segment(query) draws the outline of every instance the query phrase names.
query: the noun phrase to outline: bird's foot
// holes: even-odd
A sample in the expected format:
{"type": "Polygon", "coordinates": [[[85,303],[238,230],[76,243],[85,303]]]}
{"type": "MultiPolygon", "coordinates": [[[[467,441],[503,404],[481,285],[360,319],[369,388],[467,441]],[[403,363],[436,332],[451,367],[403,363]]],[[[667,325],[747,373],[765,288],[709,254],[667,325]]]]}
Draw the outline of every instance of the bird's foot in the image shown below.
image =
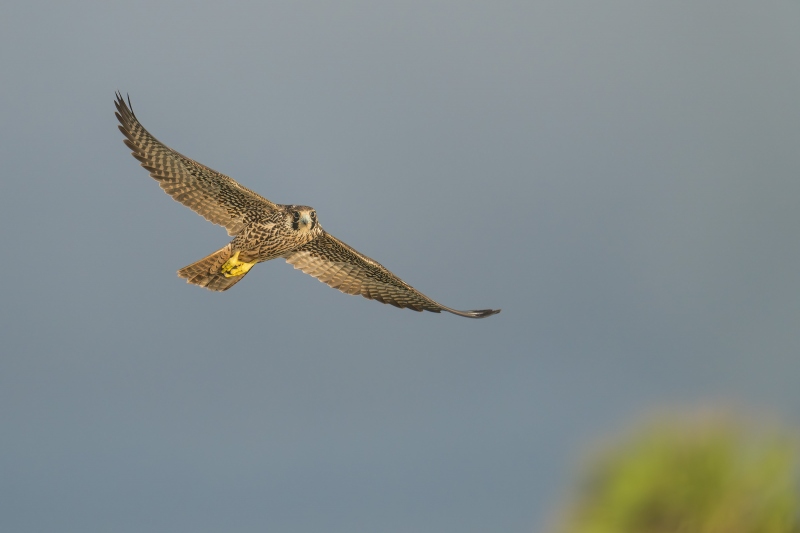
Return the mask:
{"type": "Polygon", "coordinates": [[[240,251],[237,251],[234,255],[225,262],[220,269],[222,274],[227,278],[244,275],[257,263],[255,262],[249,263],[241,261],[238,259],[240,251]]]}

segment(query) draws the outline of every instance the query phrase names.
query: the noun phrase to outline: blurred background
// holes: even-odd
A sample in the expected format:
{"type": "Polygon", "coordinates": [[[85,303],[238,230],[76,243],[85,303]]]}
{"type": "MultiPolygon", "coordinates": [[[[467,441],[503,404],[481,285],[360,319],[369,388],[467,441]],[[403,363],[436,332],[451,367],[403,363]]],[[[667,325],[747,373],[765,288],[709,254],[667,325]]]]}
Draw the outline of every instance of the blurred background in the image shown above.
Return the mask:
{"type": "MultiPolygon", "coordinates": [[[[773,434],[793,433],[800,422],[800,278],[800,149],[800,4],[737,2],[321,2],[35,2],[0,4],[0,247],[7,275],[0,291],[0,531],[456,532],[629,531],[591,510],[619,486],[633,486],[641,500],[620,499],[620,516],[641,516],[637,506],[668,501],[646,483],[628,485],[626,475],[655,481],[674,464],[704,464],[728,456],[710,478],[737,464],[741,430],[765,416],[776,422],[757,443],[753,471],[764,462],[780,466],[743,479],[744,486],[772,487],[786,501],[794,448],[773,434]],[[280,203],[315,206],[324,228],[440,302],[459,309],[502,308],[502,314],[479,321],[403,310],[340,294],[279,261],[257,266],[244,283],[221,295],[186,285],[174,272],[225,245],[227,234],[167,197],[128,152],[113,116],[113,91],[129,92],[138,118],[161,141],[280,203]],[[684,434],[705,434],[713,440],[694,463],[669,463],[684,434]],[[710,405],[721,406],[732,422],[661,422],[664,412],[690,418],[710,405]],[[643,452],[615,456],[642,440],[643,452]]],[[[780,530],[793,531],[784,505],[780,530]]]]}
{"type": "Polygon", "coordinates": [[[554,531],[565,533],[665,533],[675,532],[716,533],[792,533],[800,531],[800,491],[798,485],[798,445],[796,432],[739,414],[697,410],[693,413],[652,416],[633,433],[620,438],[620,442],[605,446],[586,464],[572,495],[558,517],[554,531]]]}

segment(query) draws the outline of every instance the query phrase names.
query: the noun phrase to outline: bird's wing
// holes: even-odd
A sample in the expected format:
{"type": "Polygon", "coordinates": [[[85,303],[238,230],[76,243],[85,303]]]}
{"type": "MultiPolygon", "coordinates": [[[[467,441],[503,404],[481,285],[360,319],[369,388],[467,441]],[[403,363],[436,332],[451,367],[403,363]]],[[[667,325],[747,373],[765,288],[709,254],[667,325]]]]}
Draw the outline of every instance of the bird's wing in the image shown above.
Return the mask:
{"type": "Polygon", "coordinates": [[[244,226],[244,216],[250,210],[257,209],[269,211],[275,209],[276,205],[265,198],[239,184],[231,178],[215,171],[171,149],[152,136],[139,122],[128,103],[128,105],[118,92],[115,104],[117,110],[116,115],[120,123],[119,128],[126,138],[123,142],[132,150],[132,154],[169,195],[215,224],[225,227],[230,235],[237,235],[244,226]]]}
{"type": "Polygon", "coordinates": [[[481,318],[501,312],[493,309],[465,311],[458,311],[442,305],[429,298],[404,282],[383,266],[327,233],[323,233],[321,236],[285,255],[286,260],[296,268],[345,293],[362,296],[401,308],[408,308],[418,311],[425,310],[438,313],[444,311],[471,318],[481,318]]]}

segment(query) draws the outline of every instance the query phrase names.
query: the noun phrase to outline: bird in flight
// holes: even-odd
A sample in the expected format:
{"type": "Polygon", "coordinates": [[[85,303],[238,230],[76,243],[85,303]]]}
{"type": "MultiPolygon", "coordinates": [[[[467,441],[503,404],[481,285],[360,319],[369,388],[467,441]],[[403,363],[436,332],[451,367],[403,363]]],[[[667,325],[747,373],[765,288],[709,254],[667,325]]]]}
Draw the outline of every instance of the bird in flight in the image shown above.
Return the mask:
{"type": "Polygon", "coordinates": [[[118,91],[115,105],[119,128],[125,137],[124,143],[132,150],[132,154],[169,195],[213,223],[225,227],[234,240],[221,249],[202,259],[179,270],[178,275],[193,284],[215,291],[225,291],[240,281],[255,264],[280,257],[298,269],[347,294],[359,295],[401,308],[409,308],[417,311],[446,312],[470,318],[482,318],[501,312],[493,309],[461,311],[441,305],[410,286],[379,263],[362,254],[323,230],[314,209],[303,205],[285,205],[277,204],[244,187],[229,177],[213,170],[183,155],[161,143],[144,128],[133,113],[129,97],[127,104],[118,91]]]}

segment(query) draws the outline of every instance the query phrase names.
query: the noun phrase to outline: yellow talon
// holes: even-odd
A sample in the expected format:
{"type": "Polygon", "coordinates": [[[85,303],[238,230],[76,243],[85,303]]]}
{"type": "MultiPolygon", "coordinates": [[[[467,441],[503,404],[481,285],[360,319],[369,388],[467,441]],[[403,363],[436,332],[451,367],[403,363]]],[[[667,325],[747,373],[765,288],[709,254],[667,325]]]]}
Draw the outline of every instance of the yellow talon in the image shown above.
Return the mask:
{"type": "Polygon", "coordinates": [[[238,260],[240,251],[238,251],[223,264],[220,270],[226,278],[244,275],[257,263],[255,262],[249,263],[238,260]]]}

